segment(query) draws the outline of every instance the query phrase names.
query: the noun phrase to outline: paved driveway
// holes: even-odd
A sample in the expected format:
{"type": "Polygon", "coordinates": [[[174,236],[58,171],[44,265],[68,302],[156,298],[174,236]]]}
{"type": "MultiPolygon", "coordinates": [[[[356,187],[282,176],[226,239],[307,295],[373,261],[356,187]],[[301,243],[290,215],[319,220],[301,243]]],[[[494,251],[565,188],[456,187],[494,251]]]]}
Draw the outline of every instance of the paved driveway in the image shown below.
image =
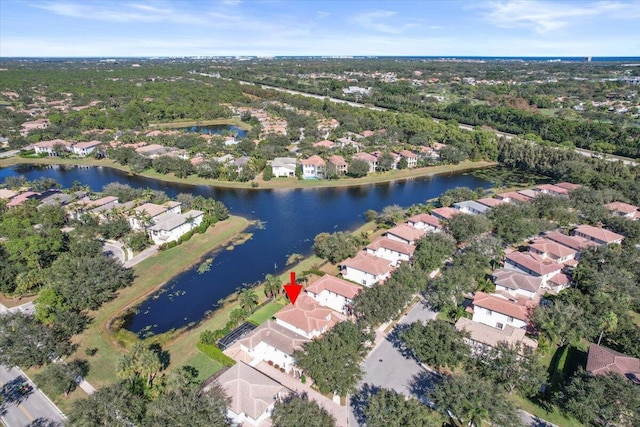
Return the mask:
{"type": "Polygon", "coordinates": [[[0,365],[0,385],[2,393],[4,397],[4,401],[0,409],[0,420],[5,425],[9,427],[23,427],[40,418],[45,418],[63,425],[63,415],[57,407],[21,372],[15,368],[8,369],[0,365]]]}

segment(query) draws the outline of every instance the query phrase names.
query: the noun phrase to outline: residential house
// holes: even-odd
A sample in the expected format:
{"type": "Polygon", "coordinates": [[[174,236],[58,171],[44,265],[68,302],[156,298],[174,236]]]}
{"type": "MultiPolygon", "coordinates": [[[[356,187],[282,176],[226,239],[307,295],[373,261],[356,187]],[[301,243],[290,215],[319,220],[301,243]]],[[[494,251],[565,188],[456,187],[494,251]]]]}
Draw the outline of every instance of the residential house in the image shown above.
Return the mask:
{"type": "Polygon", "coordinates": [[[532,200],[536,198],[537,196],[541,194],[541,193],[532,189],[525,189],[523,190],[518,190],[517,193],[532,200]]]}
{"type": "Polygon", "coordinates": [[[515,251],[510,253],[505,256],[504,267],[511,270],[516,270],[533,276],[542,278],[543,286],[551,278],[562,271],[562,265],[558,264],[550,259],[544,259],[539,255],[533,252],[519,252],[515,251]]]}
{"type": "Polygon", "coordinates": [[[471,201],[465,201],[454,203],[453,207],[463,213],[475,215],[482,215],[487,213],[491,209],[483,204],[475,201],[469,200],[471,201]]]}
{"type": "Polygon", "coordinates": [[[454,215],[461,214],[462,214],[462,212],[456,209],[449,207],[439,207],[441,208],[436,208],[431,211],[431,214],[440,220],[447,220],[451,219],[454,215]]]}
{"type": "Polygon", "coordinates": [[[0,188],[0,199],[4,200],[8,200],[18,195],[18,192],[8,189],[4,189],[0,188]]]}
{"type": "Polygon", "coordinates": [[[334,173],[337,175],[343,175],[347,173],[348,169],[348,164],[342,156],[337,155],[333,155],[328,158],[327,173],[334,173]]]}
{"type": "Polygon", "coordinates": [[[167,152],[167,147],[157,144],[149,144],[151,145],[146,145],[136,148],[135,151],[139,154],[150,158],[154,158],[162,155],[167,152]]]}
{"type": "Polygon", "coordinates": [[[549,259],[559,264],[570,265],[574,265],[578,264],[575,260],[578,251],[550,239],[542,237],[544,238],[535,238],[532,243],[528,247],[529,251],[538,254],[543,259],[549,259]]]}
{"type": "Polygon", "coordinates": [[[621,244],[624,238],[624,236],[610,231],[603,228],[587,225],[579,225],[574,231],[574,236],[582,237],[595,243],[598,245],[621,244]]]}
{"type": "Polygon", "coordinates": [[[575,258],[578,259],[581,252],[588,248],[597,246],[595,242],[578,236],[570,236],[563,234],[559,232],[549,232],[545,234],[546,238],[568,247],[577,251],[575,258]]]}
{"type": "Polygon", "coordinates": [[[326,163],[319,155],[313,155],[307,159],[301,160],[302,168],[302,177],[305,179],[324,179],[326,172],[326,163]]]}
{"type": "MultiPolygon", "coordinates": [[[[274,408],[275,402],[287,396],[291,391],[279,383],[243,362],[239,362],[225,370],[217,376],[217,381],[231,401],[227,409],[227,414],[235,425],[243,425],[258,426],[269,418],[274,408]]],[[[203,391],[207,391],[209,386],[205,386],[203,391]]]]}
{"type": "Polygon", "coordinates": [[[390,275],[393,270],[391,261],[368,254],[365,252],[360,252],[354,257],[343,261],[340,266],[340,270],[343,278],[365,286],[370,287],[386,280],[390,275]]]}
{"type": "Polygon", "coordinates": [[[507,192],[503,193],[496,194],[497,199],[508,203],[519,202],[529,202],[534,198],[518,193],[520,192],[507,192]]]}
{"type": "Polygon", "coordinates": [[[82,215],[86,214],[99,207],[110,204],[114,203],[118,203],[118,198],[114,196],[106,196],[95,200],[91,200],[87,197],[82,198],[76,202],[69,205],[69,214],[71,218],[76,219],[80,219],[82,215]]]}
{"type": "Polygon", "coordinates": [[[130,225],[133,230],[141,230],[157,223],[159,219],[162,215],[167,213],[180,214],[181,212],[181,203],[172,201],[160,205],[152,203],[145,203],[133,209],[132,215],[128,219],[130,225]]]}
{"type": "Polygon", "coordinates": [[[442,231],[443,226],[442,225],[437,217],[425,213],[421,213],[411,217],[407,219],[407,224],[415,228],[429,232],[437,232],[442,231]]]}
{"type": "Polygon", "coordinates": [[[75,144],[71,147],[74,154],[83,157],[88,155],[92,153],[96,148],[98,146],[103,143],[100,141],[93,140],[95,141],[82,142],[75,144]]]}
{"type": "Polygon", "coordinates": [[[542,278],[522,273],[518,271],[506,269],[498,269],[492,273],[491,278],[492,281],[495,285],[496,292],[505,292],[515,297],[522,297],[531,299],[535,299],[543,283],[542,278]]]}
{"type": "Polygon", "coordinates": [[[537,185],[539,186],[534,187],[534,191],[541,192],[539,193],[546,194],[561,197],[569,197],[569,190],[565,188],[556,185],[550,184],[537,185]]]}
{"type": "Polygon", "coordinates": [[[501,295],[493,294],[488,294],[479,291],[475,293],[472,305],[466,309],[471,309],[473,316],[472,320],[498,329],[502,329],[508,325],[517,328],[526,328],[529,322],[529,318],[532,310],[538,303],[525,298],[514,300],[507,299],[501,295]]]}
{"type": "Polygon", "coordinates": [[[275,177],[294,177],[295,175],[297,162],[295,158],[285,157],[276,157],[270,163],[275,177]]]}
{"type": "Polygon", "coordinates": [[[440,158],[439,151],[434,149],[434,148],[426,146],[422,146],[421,148],[420,146],[420,153],[423,158],[428,159],[437,160],[440,158]]]}
{"type": "Polygon", "coordinates": [[[640,211],[638,207],[634,205],[629,204],[622,202],[617,201],[604,205],[605,208],[610,211],[615,215],[632,220],[636,220],[640,219],[640,211]]]}
{"type": "Polygon", "coordinates": [[[295,304],[289,304],[275,314],[274,317],[277,324],[292,331],[308,339],[312,339],[321,335],[327,332],[340,321],[345,320],[344,316],[328,308],[321,306],[317,300],[306,294],[301,294],[297,299],[295,304]]]}
{"type": "Polygon", "coordinates": [[[408,168],[413,168],[417,167],[418,155],[408,150],[401,150],[399,154],[404,158],[407,160],[407,164],[408,168]]]}
{"type": "Polygon", "coordinates": [[[353,298],[360,292],[361,288],[347,281],[328,274],[326,274],[314,282],[305,289],[307,295],[317,301],[320,305],[341,313],[346,315],[350,314],[353,298]]]}
{"type": "Polygon", "coordinates": [[[40,197],[40,193],[31,191],[27,191],[17,195],[13,197],[6,203],[6,207],[13,207],[18,206],[27,201],[27,200],[36,199],[36,200],[40,197]]]}
{"type": "Polygon", "coordinates": [[[59,155],[59,149],[67,151],[71,151],[72,143],[61,139],[54,139],[56,140],[45,141],[34,144],[35,154],[46,154],[50,156],[54,157],[59,155]]]}
{"type": "MultiPolygon", "coordinates": [[[[391,261],[395,267],[402,261],[409,261],[413,255],[415,249],[415,245],[400,241],[387,237],[380,237],[365,247],[366,253],[391,261]]],[[[413,229],[419,231],[421,230],[413,229]]]]}
{"type": "Polygon", "coordinates": [[[313,147],[319,148],[330,149],[334,148],[335,144],[336,145],[333,141],[326,140],[322,140],[313,144],[313,147]]]}
{"type": "Polygon", "coordinates": [[[571,285],[571,280],[570,276],[562,272],[555,275],[548,280],[545,286],[551,293],[557,293],[567,288],[571,285]]]}
{"type": "Polygon", "coordinates": [[[358,152],[360,153],[356,153],[353,157],[354,160],[361,160],[366,162],[369,166],[369,173],[375,172],[375,171],[377,167],[377,163],[378,159],[374,155],[364,152],[358,152]]]}
{"type": "Polygon", "coordinates": [[[388,239],[394,240],[398,242],[405,243],[409,245],[415,245],[417,241],[423,237],[426,233],[426,231],[413,227],[406,223],[402,223],[389,229],[385,234],[388,239]]]}
{"type": "Polygon", "coordinates": [[[269,319],[245,337],[239,340],[238,344],[241,350],[245,352],[254,360],[253,364],[257,361],[271,362],[275,365],[284,368],[286,373],[290,373],[295,367],[295,360],[292,356],[295,350],[301,349],[303,344],[310,340],[280,325],[274,320],[269,319]]]}
{"type": "Polygon", "coordinates": [[[490,208],[491,208],[499,205],[505,203],[505,201],[496,198],[489,197],[485,198],[481,198],[475,201],[490,208]]]}
{"type": "Polygon", "coordinates": [[[183,214],[167,213],[157,218],[156,223],[148,229],[150,237],[155,244],[160,244],[171,241],[177,241],[180,237],[201,224],[204,216],[203,212],[195,210],[191,210],[183,214]]]}
{"type": "Polygon", "coordinates": [[[613,372],[626,378],[636,384],[640,384],[640,359],[618,352],[603,346],[591,343],[589,348],[587,361],[586,370],[593,375],[601,375],[613,372]]]}
{"type": "Polygon", "coordinates": [[[570,192],[575,190],[581,187],[580,185],[567,182],[562,182],[554,184],[557,187],[564,188],[570,192]]]}
{"type": "Polygon", "coordinates": [[[539,346],[536,341],[526,337],[526,330],[509,325],[506,325],[502,328],[497,328],[462,317],[456,322],[455,326],[458,331],[465,331],[469,334],[469,338],[464,338],[464,341],[471,346],[473,356],[480,355],[492,348],[497,347],[498,343],[505,342],[511,346],[517,345],[519,343],[534,350],[539,346]]]}
{"type": "Polygon", "coordinates": [[[20,133],[23,137],[28,135],[30,131],[34,130],[45,129],[50,125],[49,119],[44,118],[42,119],[38,119],[33,121],[27,122],[22,123],[20,133]]]}

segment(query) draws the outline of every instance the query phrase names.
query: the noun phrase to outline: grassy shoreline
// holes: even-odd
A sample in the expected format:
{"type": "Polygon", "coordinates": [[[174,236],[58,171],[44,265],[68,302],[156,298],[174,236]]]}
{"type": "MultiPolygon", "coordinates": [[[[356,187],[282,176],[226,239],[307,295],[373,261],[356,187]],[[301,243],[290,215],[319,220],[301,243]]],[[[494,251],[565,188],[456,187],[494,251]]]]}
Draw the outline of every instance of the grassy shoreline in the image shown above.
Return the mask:
{"type": "Polygon", "coordinates": [[[269,181],[265,181],[260,177],[253,181],[257,183],[259,187],[252,187],[252,182],[234,182],[215,180],[203,178],[192,175],[186,178],[179,178],[172,174],[160,174],[151,170],[146,170],[138,174],[133,174],[128,167],[120,165],[109,159],[78,158],[68,159],[55,157],[33,158],[11,157],[0,160],[0,168],[20,164],[63,165],[83,165],[113,168],[130,174],[167,182],[191,185],[202,185],[223,188],[260,190],[265,189],[289,189],[310,188],[349,187],[395,181],[442,174],[469,172],[474,170],[488,168],[496,166],[497,162],[478,161],[480,162],[465,161],[455,165],[441,165],[422,168],[399,170],[372,174],[362,178],[343,178],[336,180],[299,180],[295,178],[275,178],[269,181]]]}
{"type": "Polygon", "coordinates": [[[225,125],[232,125],[247,131],[251,130],[251,125],[241,121],[239,118],[218,118],[220,119],[202,120],[183,121],[167,123],[152,123],[148,125],[149,129],[177,129],[198,126],[225,125]]]}

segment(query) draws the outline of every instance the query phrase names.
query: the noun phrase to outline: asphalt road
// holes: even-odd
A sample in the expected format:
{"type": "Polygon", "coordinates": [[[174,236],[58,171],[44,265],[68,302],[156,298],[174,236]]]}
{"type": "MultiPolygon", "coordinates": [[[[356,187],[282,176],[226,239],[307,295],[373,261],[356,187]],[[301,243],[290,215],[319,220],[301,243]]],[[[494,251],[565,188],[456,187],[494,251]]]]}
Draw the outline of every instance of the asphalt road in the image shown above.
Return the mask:
{"type": "Polygon", "coordinates": [[[25,376],[15,368],[8,369],[0,365],[0,385],[4,400],[3,404],[0,408],[0,420],[6,427],[23,427],[29,424],[36,419],[43,418],[63,424],[63,416],[59,409],[25,376]]]}

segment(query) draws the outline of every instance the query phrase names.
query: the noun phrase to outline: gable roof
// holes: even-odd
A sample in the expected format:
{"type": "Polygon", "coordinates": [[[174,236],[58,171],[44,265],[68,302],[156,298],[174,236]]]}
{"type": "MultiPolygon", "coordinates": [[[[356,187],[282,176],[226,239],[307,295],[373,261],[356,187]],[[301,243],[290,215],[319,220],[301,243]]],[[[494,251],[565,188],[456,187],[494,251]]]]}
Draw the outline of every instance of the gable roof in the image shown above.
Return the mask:
{"type": "Polygon", "coordinates": [[[513,290],[522,289],[534,293],[538,291],[542,283],[542,279],[541,278],[518,272],[513,270],[503,269],[499,269],[492,273],[493,282],[497,285],[510,289],[515,289],[513,290]]]}
{"type": "Polygon", "coordinates": [[[381,248],[387,249],[398,253],[407,255],[410,257],[412,256],[416,248],[416,246],[397,241],[386,237],[380,237],[373,242],[366,246],[366,249],[370,249],[374,251],[381,248]]]}
{"type": "Polygon", "coordinates": [[[82,142],[78,143],[74,145],[73,144],[73,148],[83,149],[90,148],[97,146],[103,143],[102,141],[92,140],[94,141],[82,142]]]}
{"type": "Polygon", "coordinates": [[[291,355],[296,350],[302,348],[302,344],[310,340],[278,324],[274,321],[269,319],[253,331],[247,336],[238,341],[242,346],[253,349],[262,342],[286,354],[291,355]]]}
{"type": "Polygon", "coordinates": [[[505,203],[505,201],[490,197],[485,197],[487,198],[483,198],[476,200],[477,202],[489,207],[492,207],[505,203]]]}
{"type": "Polygon", "coordinates": [[[550,193],[558,195],[567,195],[569,194],[569,190],[565,188],[556,185],[550,184],[543,184],[535,187],[534,186],[534,190],[537,190],[543,192],[550,193]]]}
{"type": "Polygon", "coordinates": [[[418,240],[424,236],[427,233],[424,231],[403,223],[396,226],[386,231],[387,235],[391,234],[409,242],[414,242],[418,240]]]}
{"type": "Polygon", "coordinates": [[[306,291],[317,295],[326,290],[349,299],[352,299],[360,292],[361,288],[353,283],[347,281],[328,274],[326,274],[305,289],[306,291]]]}
{"type": "Polygon", "coordinates": [[[301,294],[297,299],[295,304],[291,304],[286,306],[274,315],[275,318],[291,325],[308,333],[321,332],[325,328],[330,329],[339,321],[344,320],[344,316],[339,315],[332,310],[321,306],[317,301],[305,294],[301,294]]]}
{"type": "Polygon", "coordinates": [[[480,307],[518,319],[526,322],[529,318],[529,310],[536,305],[536,304],[529,300],[522,303],[525,300],[519,300],[516,302],[493,295],[478,291],[474,294],[473,305],[475,307],[480,307]]]}
{"type": "Polygon", "coordinates": [[[441,208],[436,208],[431,211],[432,215],[437,215],[435,216],[441,217],[445,219],[449,219],[455,215],[458,214],[462,214],[462,212],[456,209],[449,207],[439,207],[441,208]]]}
{"type": "Polygon", "coordinates": [[[570,191],[571,191],[575,190],[581,187],[580,185],[567,182],[561,182],[554,185],[557,187],[563,188],[570,191]]]}
{"type": "Polygon", "coordinates": [[[589,349],[586,370],[592,374],[596,375],[601,374],[605,374],[609,372],[614,372],[630,379],[635,382],[640,382],[640,359],[629,356],[606,347],[591,343],[589,349]]]}
{"type": "Polygon", "coordinates": [[[361,271],[377,276],[383,275],[389,273],[391,270],[391,261],[386,260],[372,255],[367,254],[364,252],[359,252],[355,257],[344,260],[341,265],[361,271]]]}
{"type": "Polygon", "coordinates": [[[575,250],[581,250],[585,248],[590,247],[596,246],[595,243],[582,237],[578,236],[570,236],[563,234],[559,232],[549,232],[545,234],[546,238],[550,239],[575,250]]]}
{"type": "Polygon", "coordinates": [[[442,226],[439,219],[432,215],[424,213],[420,213],[411,217],[407,219],[407,223],[418,223],[422,222],[422,223],[430,225],[436,228],[442,228],[442,226]]]}
{"type": "Polygon", "coordinates": [[[594,239],[608,243],[611,243],[624,238],[624,236],[610,231],[603,228],[586,225],[581,225],[576,228],[574,232],[578,232],[594,239]]]}
{"type": "Polygon", "coordinates": [[[279,383],[253,368],[243,362],[239,362],[225,371],[217,378],[218,382],[224,390],[226,394],[231,400],[229,407],[235,414],[239,414],[243,413],[256,420],[270,408],[275,402],[278,394],[284,392],[289,392],[289,390],[279,383]]]}
{"type": "Polygon", "coordinates": [[[607,209],[614,212],[618,212],[622,213],[626,215],[639,211],[637,206],[618,201],[616,201],[603,206],[607,209]]]}
{"type": "Polygon", "coordinates": [[[489,211],[491,209],[487,205],[471,200],[463,201],[454,203],[454,208],[462,211],[466,209],[473,211],[476,211],[483,214],[489,211]]]}
{"type": "Polygon", "coordinates": [[[559,272],[563,266],[547,259],[543,259],[535,253],[531,252],[519,252],[515,251],[506,255],[505,258],[541,276],[557,271],[559,272]]]}
{"type": "Polygon", "coordinates": [[[502,200],[506,199],[523,202],[528,202],[532,200],[532,197],[527,196],[522,194],[518,192],[504,192],[506,193],[501,193],[497,195],[498,198],[502,200]]]}

